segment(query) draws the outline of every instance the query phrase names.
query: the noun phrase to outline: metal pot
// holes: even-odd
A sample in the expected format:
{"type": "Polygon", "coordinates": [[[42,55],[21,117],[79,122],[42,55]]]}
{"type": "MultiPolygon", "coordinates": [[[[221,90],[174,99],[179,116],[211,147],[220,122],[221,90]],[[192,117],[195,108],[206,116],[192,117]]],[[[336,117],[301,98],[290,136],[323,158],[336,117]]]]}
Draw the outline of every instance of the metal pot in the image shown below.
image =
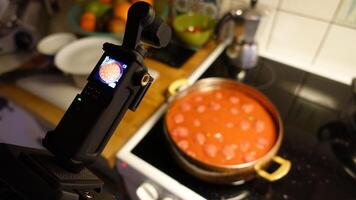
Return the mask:
{"type": "Polygon", "coordinates": [[[194,176],[209,182],[227,184],[241,184],[258,176],[270,181],[274,181],[280,179],[288,173],[291,167],[291,162],[276,155],[280,147],[283,136],[283,127],[281,119],[278,112],[274,106],[262,93],[251,87],[235,81],[221,78],[205,78],[186,88],[178,92],[176,90],[186,83],[181,80],[172,83],[169,89],[169,93],[173,96],[171,104],[177,100],[184,97],[192,92],[203,92],[223,87],[228,89],[237,90],[258,101],[270,114],[275,124],[277,137],[273,147],[264,155],[256,160],[250,162],[234,165],[214,165],[203,162],[190,156],[180,149],[171,137],[166,127],[167,121],[167,114],[165,117],[165,135],[170,147],[173,156],[181,167],[194,176]],[[274,172],[270,173],[265,170],[271,162],[277,162],[280,166],[274,172]]]}

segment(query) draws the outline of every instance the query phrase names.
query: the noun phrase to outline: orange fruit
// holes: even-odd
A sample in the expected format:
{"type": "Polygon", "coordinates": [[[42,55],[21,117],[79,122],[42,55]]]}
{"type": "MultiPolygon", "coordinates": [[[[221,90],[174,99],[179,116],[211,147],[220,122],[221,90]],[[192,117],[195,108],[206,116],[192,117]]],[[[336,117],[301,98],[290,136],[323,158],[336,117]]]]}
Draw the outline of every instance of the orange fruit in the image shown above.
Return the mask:
{"type": "Polygon", "coordinates": [[[95,14],[91,12],[83,12],[81,16],[81,19],[90,20],[95,20],[96,18],[95,14]]]}
{"type": "Polygon", "coordinates": [[[110,20],[108,26],[108,30],[113,33],[125,32],[124,31],[125,27],[125,23],[122,19],[118,18],[113,18],[111,19],[110,20]]]}
{"type": "Polygon", "coordinates": [[[127,0],[112,0],[112,5],[116,5],[122,3],[127,2],[127,0]]]}
{"type": "Polygon", "coordinates": [[[151,5],[153,5],[154,0],[132,0],[132,3],[135,3],[139,1],[143,1],[149,3],[151,5]]]}
{"type": "Polygon", "coordinates": [[[80,22],[80,27],[84,30],[90,32],[91,32],[95,31],[96,21],[96,17],[93,13],[89,12],[85,12],[81,15],[80,22]]]}
{"type": "Polygon", "coordinates": [[[127,17],[128,11],[130,7],[132,4],[128,2],[123,2],[125,3],[121,3],[114,6],[113,13],[114,16],[119,18],[125,21],[125,22],[127,21],[127,17]]]}

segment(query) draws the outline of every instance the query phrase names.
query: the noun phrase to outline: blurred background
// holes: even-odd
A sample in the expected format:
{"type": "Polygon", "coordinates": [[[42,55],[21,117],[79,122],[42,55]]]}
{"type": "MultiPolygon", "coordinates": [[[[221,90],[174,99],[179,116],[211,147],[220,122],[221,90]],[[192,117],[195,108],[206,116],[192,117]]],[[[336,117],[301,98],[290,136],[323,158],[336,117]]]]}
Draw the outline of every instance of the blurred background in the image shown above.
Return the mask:
{"type": "MultiPolygon", "coordinates": [[[[257,5],[262,16],[255,39],[259,48],[259,55],[268,58],[308,71],[322,75],[344,83],[350,83],[351,76],[355,75],[355,62],[354,51],[356,19],[355,0],[315,0],[311,1],[305,0],[294,1],[290,0],[260,0],[257,5]]],[[[112,36],[122,40],[127,10],[135,0],[90,0],[64,1],[46,0],[30,1],[0,0],[0,16],[1,22],[0,41],[0,59],[2,64],[0,73],[17,67],[30,57],[28,52],[35,50],[36,43],[49,34],[60,32],[71,32],[80,36],[103,35],[112,36]],[[23,29],[29,36],[16,36],[18,41],[16,44],[12,42],[18,29],[23,29]],[[32,42],[27,38],[32,38],[32,42]]],[[[200,13],[209,16],[218,22],[227,12],[248,8],[250,2],[245,0],[146,0],[152,5],[160,16],[172,25],[176,16],[190,12],[200,13]]]]}

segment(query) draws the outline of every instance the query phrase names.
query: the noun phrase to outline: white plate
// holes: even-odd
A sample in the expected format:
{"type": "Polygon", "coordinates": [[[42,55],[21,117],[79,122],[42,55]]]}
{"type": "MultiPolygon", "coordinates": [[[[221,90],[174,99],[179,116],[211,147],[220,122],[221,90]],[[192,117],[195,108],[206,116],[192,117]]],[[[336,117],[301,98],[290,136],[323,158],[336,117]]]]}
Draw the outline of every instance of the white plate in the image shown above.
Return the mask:
{"type": "Polygon", "coordinates": [[[118,45],[122,42],[109,37],[101,37],[95,36],[93,37],[88,37],[80,39],[66,46],[59,51],[55,57],[55,65],[61,70],[66,73],[74,75],[88,75],[93,69],[99,60],[104,51],[102,49],[104,43],[107,42],[118,45]]]}
{"type": "Polygon", "coordinates": [[[64,33],[57,33],[49,35],[40,40],[40,41],[37,46],[37,50],[41,53],[45,55],[54,55],[62,48],[66,45],[77,39],[77,38],[74,34],[70,33],[62,32],[64,33]]]}

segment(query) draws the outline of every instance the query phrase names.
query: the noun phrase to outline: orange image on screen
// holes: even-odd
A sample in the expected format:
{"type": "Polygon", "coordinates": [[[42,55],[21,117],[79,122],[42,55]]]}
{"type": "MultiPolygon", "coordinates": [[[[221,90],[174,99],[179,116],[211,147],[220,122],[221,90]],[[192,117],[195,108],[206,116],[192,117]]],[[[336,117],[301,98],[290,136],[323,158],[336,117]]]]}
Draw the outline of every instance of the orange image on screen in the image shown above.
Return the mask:
{"type": "Polygon", "coordinates": [[[119,65],[119,63],[115,62],[109,62],[111,63],[106,63],[102,65],[99,71],[99,75],[101,79],[107,83],[113,83],[117,81],[120,77],[121,73],[121,69],[119,65]]]}
{"type": "Polygon", "coordinates": [[[209,91],[201,92],[192,92],[181,98],[174,101],[167,112],[166,121],[167,130],[174,143],[184,152],[191,157],[208,164],[213,165],[232,165],[244,163],[256,160],[266,154],[274,145],[276,138],[276,134],[275,125],[271,116],[262,105],[252,98],[240,92],[224,88],[220,88],[209,91]]]}

